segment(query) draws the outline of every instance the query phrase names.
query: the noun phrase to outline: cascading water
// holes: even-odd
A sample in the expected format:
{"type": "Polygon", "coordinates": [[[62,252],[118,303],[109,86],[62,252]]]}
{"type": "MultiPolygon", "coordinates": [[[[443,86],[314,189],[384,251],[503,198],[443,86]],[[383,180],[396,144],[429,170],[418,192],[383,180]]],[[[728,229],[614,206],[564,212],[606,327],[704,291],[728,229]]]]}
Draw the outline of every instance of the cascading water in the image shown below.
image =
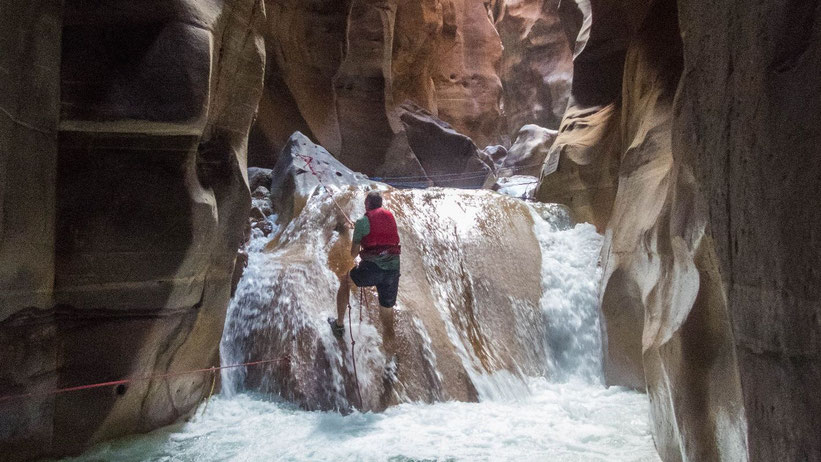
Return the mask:
{"type": "MultiPolygon", "coordinates": [[[[504,243],[509,216],[484,208],[490,199],[498,209],[509,208],[516,214],[523,203],[484,191],[427,190],[394,192],[389,199],[396,212],[404,247],[413,246],[404,256],[398,322],[411,351],[400,364],[400,379],[385,402],[378,372],[384,363],[379,322],[367,305],[360,320],[358,300],[352,296],[357,357],[365,404],[392,403],[384,412],[337,412],[305,409],[351,409],[349,335],[340,344],[331,335],[324,318],[333,311],[337,280],[332,270],[334,249],[348,245],[329,197],[319,192],[310,197],[301,214],[266,238],[257,231],[248,244],[249,262],[229,309],[221,351],[224,365],[285,354],[296,357],[292,364],[222,374],[222,394],[212,399],[206,413],[190,421],[142,436],[103,444],[77,460],[290,460],[297,461],[328,460],[658,460],[648,429],[646,396],[616,387],[606,388],[601,383],[601,346],[598,321],[598,258],[602,237],[588,224],[573,225],[560,207],[536,203],[526,209],[531,228],[527,232],[540,252],[536,299],[512,292],[500,297],[488,288],[506,288],[483,279],[488,265],[503,264],[492,257],[478,262],[453,259],[457,252],[476,252],[477,245],[498,238],[504,243]],[[454,377],[468,383],[479,403],[453,401],[459,397],[454,377]],[[414,311],[422,303],[434,307],[424,314],[414,311]]],[[[361,190],[341,201],[354,218],[361,215],[361,190]]],[[[538,255],[512,265],[528,269],[538,255]]],[[[511,275],[527,286],[527,274],[511,275]]]]}

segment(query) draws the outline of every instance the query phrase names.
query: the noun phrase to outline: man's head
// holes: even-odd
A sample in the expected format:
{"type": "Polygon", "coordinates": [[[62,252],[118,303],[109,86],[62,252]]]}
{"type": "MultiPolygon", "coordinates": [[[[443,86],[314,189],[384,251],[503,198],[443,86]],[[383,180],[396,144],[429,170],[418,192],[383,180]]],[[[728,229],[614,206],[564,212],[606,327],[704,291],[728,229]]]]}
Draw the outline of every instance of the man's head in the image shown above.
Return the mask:
{"type": "Polygon", "coordinates": [[[372,191],[367,194],[365,201],[365,207],[367,211],[373,210],[382,207],[382,198],[381,194],[377,191],[372,191]]]}

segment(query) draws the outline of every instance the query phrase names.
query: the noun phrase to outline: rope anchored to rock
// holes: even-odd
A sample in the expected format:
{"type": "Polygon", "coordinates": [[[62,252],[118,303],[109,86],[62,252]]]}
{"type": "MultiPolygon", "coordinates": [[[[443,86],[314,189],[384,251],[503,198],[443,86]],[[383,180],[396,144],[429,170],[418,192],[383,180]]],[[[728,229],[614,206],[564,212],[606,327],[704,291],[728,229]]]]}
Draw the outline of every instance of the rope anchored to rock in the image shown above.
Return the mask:
{"type": "MultiPolygon", "coordinates": [[[[309,170],[316,178],[319,184],[327,193],[336,207],[341,213],[351,228],[355,225],[349,216],[336,201],[330,189],[326,187],[317,171],[313,168],[313,157],[301,154],[295,154],[305,163],[309,170]]],[[[363,402],[358,377],[355,355],[355,340],[352,329],[352,308],[348,302],[349,332],[351,339],[351,358],[355,381],[358,400],[361,410],[363,407],[363,402]]],[[[361,308],[361,301],[364,296],[364,289],[360,287],[360,310],[361,308]]],[[[360,312],[360,324],[361,322],[361,310],[360,312]]]]}
{"type": "Polygon", "coordinates": [[[147,381],[158,379],[165,379],[190,374],[211,372],[214,376],[212,380],[211,393],[213,393],[215,382],[215,373],[220,370],[251,366],[255,366],[285,361],[290,361],[290,356],[285,356],[266,360],[252,361],[243,363],[189,370],[160,374],[142,374],[119,380],[101,382],[69,387],[58,388],[42,392],[34,392],[0,396],[0,404],[26,399],[39,397],[43,397],[65,393],[99,388],[104,387],[126,385],[134,382],[147,381]]]}

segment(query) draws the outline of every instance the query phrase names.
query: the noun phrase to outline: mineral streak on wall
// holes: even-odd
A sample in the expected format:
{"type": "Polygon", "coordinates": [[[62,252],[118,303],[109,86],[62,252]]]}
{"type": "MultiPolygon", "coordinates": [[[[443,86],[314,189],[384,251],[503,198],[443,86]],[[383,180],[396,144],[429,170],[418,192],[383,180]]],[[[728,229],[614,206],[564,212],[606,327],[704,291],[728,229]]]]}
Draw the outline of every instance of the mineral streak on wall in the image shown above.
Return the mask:
{"type": "MultiPolygon", "coordinates": [[[[245,154],[247,135],[262,87],[264,56],[261,31],[265,16],[262,1],[242,0],[211,2],[162,0],[144,2],[116,1],[103,4],[71,1],[0,2],[0,177],[0,395],[44,392],[57,388],[120,379],[139,373],[163,373],[217,365],[217,352],[236,254],[249,207],[245,154]]],[[[138,382],[127,386],[29,398],[0,404],[0,449],[6,461],[77,452],[98,440],[166,425],[189,413],[211,385],[208,377],[196,375],[138,382]]]]}

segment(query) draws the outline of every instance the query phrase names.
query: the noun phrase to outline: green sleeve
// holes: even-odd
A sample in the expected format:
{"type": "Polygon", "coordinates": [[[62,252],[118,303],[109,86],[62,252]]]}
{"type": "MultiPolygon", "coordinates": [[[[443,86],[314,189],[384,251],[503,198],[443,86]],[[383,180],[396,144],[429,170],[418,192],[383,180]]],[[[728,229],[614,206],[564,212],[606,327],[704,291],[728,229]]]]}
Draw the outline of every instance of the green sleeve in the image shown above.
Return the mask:
{"type": "Polygon", "coordinates": [[[370,233],[370,226],[368,218],[365,216],[356,221],[352,239],[353,243],[360,243],[363,238],[370,233]]]}

